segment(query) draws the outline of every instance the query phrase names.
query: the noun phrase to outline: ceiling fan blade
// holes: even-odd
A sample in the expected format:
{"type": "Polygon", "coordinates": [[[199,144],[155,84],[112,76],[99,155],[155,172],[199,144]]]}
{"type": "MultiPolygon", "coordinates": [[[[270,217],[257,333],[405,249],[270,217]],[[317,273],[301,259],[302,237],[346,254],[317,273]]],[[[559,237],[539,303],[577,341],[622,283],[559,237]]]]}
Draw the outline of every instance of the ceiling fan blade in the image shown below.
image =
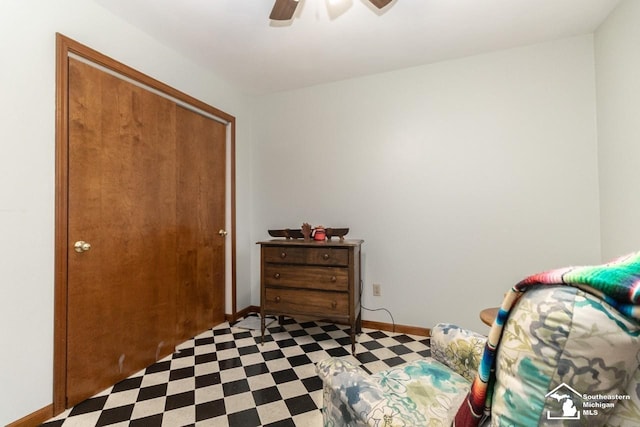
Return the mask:
{"type": "Polygon", "coordinates": [[[293,17],[295,10],[298,5],[298,0],[275,0],[274,6],[269,17],[272,20],[289,20],[293,17]]]}
{"type": "Polygon", "coordinates": [[[373,5],[380,9],[391,3],[392,0],[369,0],[373,5]]]}

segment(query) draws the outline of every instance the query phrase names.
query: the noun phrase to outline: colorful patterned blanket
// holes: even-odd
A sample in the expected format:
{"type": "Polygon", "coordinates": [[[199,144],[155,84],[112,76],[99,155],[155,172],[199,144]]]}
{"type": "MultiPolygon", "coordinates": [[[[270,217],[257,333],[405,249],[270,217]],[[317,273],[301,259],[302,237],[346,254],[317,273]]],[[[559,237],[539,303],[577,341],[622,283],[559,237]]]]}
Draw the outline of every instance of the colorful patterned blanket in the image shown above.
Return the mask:
{"type": "Polygon", "coordinates": [[[495,366],[495,359],[504,324],[511,309],[526,290],[533,285],[555,285],[562,284],[579,287],[585,291],[597,295],[626,316],[640,320],[640,251],[616,259],[608,263],[594,266],[570,267],[552,270],[530,276],[516,284],[505,296],[495,321],[491,328],[477,374],[466,400],[461,406],[455,418],[453,425],[458,427],[477,426],[483,418],[490,415],[495,366]]]}

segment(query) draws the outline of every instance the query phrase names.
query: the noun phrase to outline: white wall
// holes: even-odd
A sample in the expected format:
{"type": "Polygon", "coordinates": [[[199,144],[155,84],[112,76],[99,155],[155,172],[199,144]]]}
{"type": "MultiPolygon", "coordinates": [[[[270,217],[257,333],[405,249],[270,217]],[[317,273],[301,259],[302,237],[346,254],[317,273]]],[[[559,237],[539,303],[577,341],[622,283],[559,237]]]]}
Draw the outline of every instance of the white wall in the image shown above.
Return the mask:
{"type": "Polygon", "coordinates": [[[640,153],[640,73],[640,1],[623,1],[612,13],[596,32],[595,39],[595,49],[597,86],[599,163],[602,243],[603,259],[609,259],[622,254],[640,249],[640,198],[637,193],[640,183],[639,165],[640,153]]]}
{"type": "Polygon", "coordinates": [[[2,351],[0,355],[0,425],[4,425],[52,403],[53,346],[54,232],[55,31],[62,33],[227,112],[238,117],[238,257],[239,307],[250,304],[249,271],[250,241],[249,226],[250,196],[248,191],[250,122],[247,99],[213,75],[183,58],[111,14],[93,2],[81,0],[3,0],[0,4],[0,43],[3,59],[0,69],[0,142],[0,316],[2,351]]]}
{"type": "MultiPolygon", "coordinates": [[[[592,35],[584,36],[371,76],[262,97],[256,105],[253,154],[254,240],[267,239],[267,228],[298,227],[303,221],[328,226],[350,226],[349,237],[364,239],[364,305],[370,307],[387,307],[400,324],[429,327],[442,320],[483,331],[478,315],[480,309],[498,304],[504,292],[516,281],[541,269],[600,261],[595,89],[592,35]],[[372,283],[382,284],[382,297],[372,297],[372,283]]],[[[391,322],[384,312],[363,312],[364,319],[391,322]]],[[[258,275],[253,276],[253,304],[259,304],[258,275]]],[[[258,249],[254,247],[253,270],[258,271],[258,249]]]]}

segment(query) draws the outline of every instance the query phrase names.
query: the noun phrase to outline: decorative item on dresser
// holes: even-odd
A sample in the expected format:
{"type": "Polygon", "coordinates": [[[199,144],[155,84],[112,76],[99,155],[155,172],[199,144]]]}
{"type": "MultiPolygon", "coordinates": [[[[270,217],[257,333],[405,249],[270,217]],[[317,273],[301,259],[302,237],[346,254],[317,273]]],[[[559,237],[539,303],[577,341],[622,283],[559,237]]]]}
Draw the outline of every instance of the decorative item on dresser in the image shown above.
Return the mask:
{"type": "Polygon", "coordinates": [[[361,303],[360,298],[361,258],[360,251],[363,240],[318,241],[314,240],[276,239],[256,243],[261,245],[261,334],[264,342],[265,324],[265,316],[269,315],[286,316],[294,318],[314,318],[349,325],[352,349],[355,355],[356,333],[361,333],[361,303]]]}
{"type": "MultiPolygon", "coordinates": [[[[287,239],[294,239],[303,238],[308,241],[313,230],[308,223],[303,223],[302,228],[300,229],[272,229],[267,231],[271,237],[283,237],[287,239]]],[[[334,237],[338,237],[341,241],[344,240],[344,236],[349,232],[349,228],[326,228],[322,227],[324,230],[326,238],[330,240],[334,237]]]]}

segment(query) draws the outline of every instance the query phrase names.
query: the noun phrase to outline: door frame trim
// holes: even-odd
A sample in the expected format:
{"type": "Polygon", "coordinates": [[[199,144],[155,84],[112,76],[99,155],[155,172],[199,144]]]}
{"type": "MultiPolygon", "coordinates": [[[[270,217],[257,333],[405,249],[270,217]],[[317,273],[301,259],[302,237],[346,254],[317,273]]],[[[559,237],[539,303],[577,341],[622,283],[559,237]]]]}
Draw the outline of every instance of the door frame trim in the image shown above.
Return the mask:
{"type": "Polygon", "coordinates": [[[186,94],[59,33],[56,33],[56,98],[55,161],[55,189],[54,310],[53,386],[53,410],[54,416],[66,410],[66,380],[67,362],[66,358],[67,336],[67,307],[68,229],[68,171],[69,159],[68,138],[69,134],[68,119],[69,110],[68,99],[68,62],[70,54],[80,57],[188,105],[227,122],[230,129],[229,149],[230,153],[230,204],[231,216],[230,220],[231,230],[231,280],[232,320],[237,317],[236,298],[236,156],[235,150],[236,128],[235,117],[186,94]]]}

